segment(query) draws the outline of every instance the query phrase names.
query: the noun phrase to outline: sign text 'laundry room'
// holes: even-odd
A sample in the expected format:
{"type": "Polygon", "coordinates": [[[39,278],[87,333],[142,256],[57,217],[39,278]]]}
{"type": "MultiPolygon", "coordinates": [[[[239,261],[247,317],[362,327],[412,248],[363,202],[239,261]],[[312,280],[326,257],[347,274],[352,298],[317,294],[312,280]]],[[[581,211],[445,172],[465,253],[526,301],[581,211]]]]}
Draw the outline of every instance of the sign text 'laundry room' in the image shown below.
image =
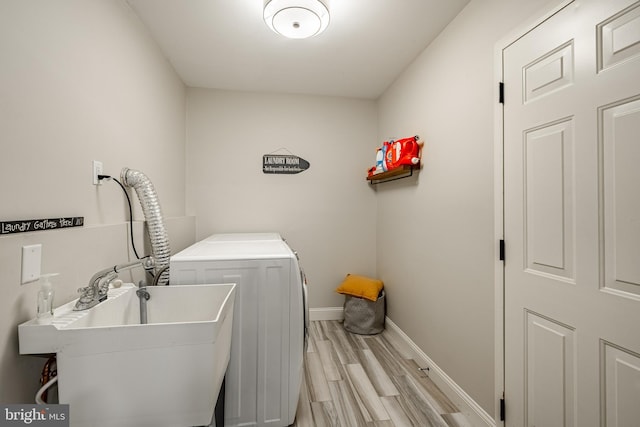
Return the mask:
{"type": "Polygon", "coordinates": [[[268,174],[296,174],[305,171],[310,167],[310,163],[300,157],[293,155],[267,154],[263,156],[263,173],[268,174]]]}

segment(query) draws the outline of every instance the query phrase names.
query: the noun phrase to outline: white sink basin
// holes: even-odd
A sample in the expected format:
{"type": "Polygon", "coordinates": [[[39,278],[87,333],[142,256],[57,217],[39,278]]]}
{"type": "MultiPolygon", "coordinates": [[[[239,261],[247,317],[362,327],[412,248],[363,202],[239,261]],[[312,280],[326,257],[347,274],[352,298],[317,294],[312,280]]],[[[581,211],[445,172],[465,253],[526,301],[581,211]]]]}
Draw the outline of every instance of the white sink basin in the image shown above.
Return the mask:
{"type": "Polygon", "coordinates": [[[235,288],[234,284],[164,286],[147,288],[152,298],[147,302],[148,324],[139,325],[139,299],[136,294],[137,287],[132,284],[125,284],[119,288],[109,290],[107,300],[86,311],[73,311],[75,300],[56,309],[51,324],[41,325],[34,319],[19,325],[20,354],[57,353],[58,391],[60,403],[70,403],[71,426],[188,426],[209,424],[229,359],[235,288]]]}

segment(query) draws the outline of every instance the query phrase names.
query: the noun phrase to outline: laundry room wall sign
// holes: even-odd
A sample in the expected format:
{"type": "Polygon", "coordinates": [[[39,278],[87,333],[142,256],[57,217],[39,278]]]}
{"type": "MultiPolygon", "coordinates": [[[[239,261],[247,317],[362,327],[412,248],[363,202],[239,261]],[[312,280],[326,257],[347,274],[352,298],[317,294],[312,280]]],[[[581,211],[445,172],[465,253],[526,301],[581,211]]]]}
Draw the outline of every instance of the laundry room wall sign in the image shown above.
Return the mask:
{"type": "Polygon", "coordinates": [[[66,217],[64,218],[38,219],[26,220],[4,221],[0,221],[0,233],[1,235],[27,232],[51,230],[74,227],[81,227],[84,223],[84,217],[66,217]]]}
{"type": "Polygon", "coordinates": [[[310,167],[310,163],[301,157],[291,154],[265,154],[263,157],[263,173],[268,174],[296,174],[305,171],[310,167]]]}

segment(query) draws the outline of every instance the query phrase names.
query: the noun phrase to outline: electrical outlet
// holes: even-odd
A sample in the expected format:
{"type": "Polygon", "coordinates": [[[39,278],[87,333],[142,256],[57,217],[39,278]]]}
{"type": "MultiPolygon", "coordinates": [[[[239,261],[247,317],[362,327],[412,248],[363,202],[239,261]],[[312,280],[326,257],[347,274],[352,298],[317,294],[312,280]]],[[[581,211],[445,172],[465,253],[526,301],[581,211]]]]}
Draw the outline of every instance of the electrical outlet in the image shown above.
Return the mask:
{"type": "Polygon", "coordinates": [[[98,179],[98,175],[102,175],[103,173],[103,165],[101,161],[94,160],[92,163],[93,176],[93,180],[92,181],[93,185],[101,185],[101,180],[98,179]]]}

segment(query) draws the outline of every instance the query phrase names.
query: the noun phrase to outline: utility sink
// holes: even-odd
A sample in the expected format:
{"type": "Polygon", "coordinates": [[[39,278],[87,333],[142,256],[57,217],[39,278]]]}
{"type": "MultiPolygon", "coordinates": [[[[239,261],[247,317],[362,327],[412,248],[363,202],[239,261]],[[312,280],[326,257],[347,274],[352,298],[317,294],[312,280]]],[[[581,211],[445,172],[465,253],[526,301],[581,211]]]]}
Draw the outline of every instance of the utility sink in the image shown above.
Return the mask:
{"type": "Polygon", "coordinates": [[[109,290],[108,299],[88,310],[73,311],[75,300],[55,309],[51,324],[38,324],[35,318],[18,326],[20,354],[57,354],[57,361],[59,402],[70,404],[70,426],[185,426],[206,425],[211,422],[215,405],[229,359],[235,290],[235,284],[187,285],[146,287],[151,297],[147,302],[147,324],[140,324],[138,289],[133,283],[109,290]]]}

